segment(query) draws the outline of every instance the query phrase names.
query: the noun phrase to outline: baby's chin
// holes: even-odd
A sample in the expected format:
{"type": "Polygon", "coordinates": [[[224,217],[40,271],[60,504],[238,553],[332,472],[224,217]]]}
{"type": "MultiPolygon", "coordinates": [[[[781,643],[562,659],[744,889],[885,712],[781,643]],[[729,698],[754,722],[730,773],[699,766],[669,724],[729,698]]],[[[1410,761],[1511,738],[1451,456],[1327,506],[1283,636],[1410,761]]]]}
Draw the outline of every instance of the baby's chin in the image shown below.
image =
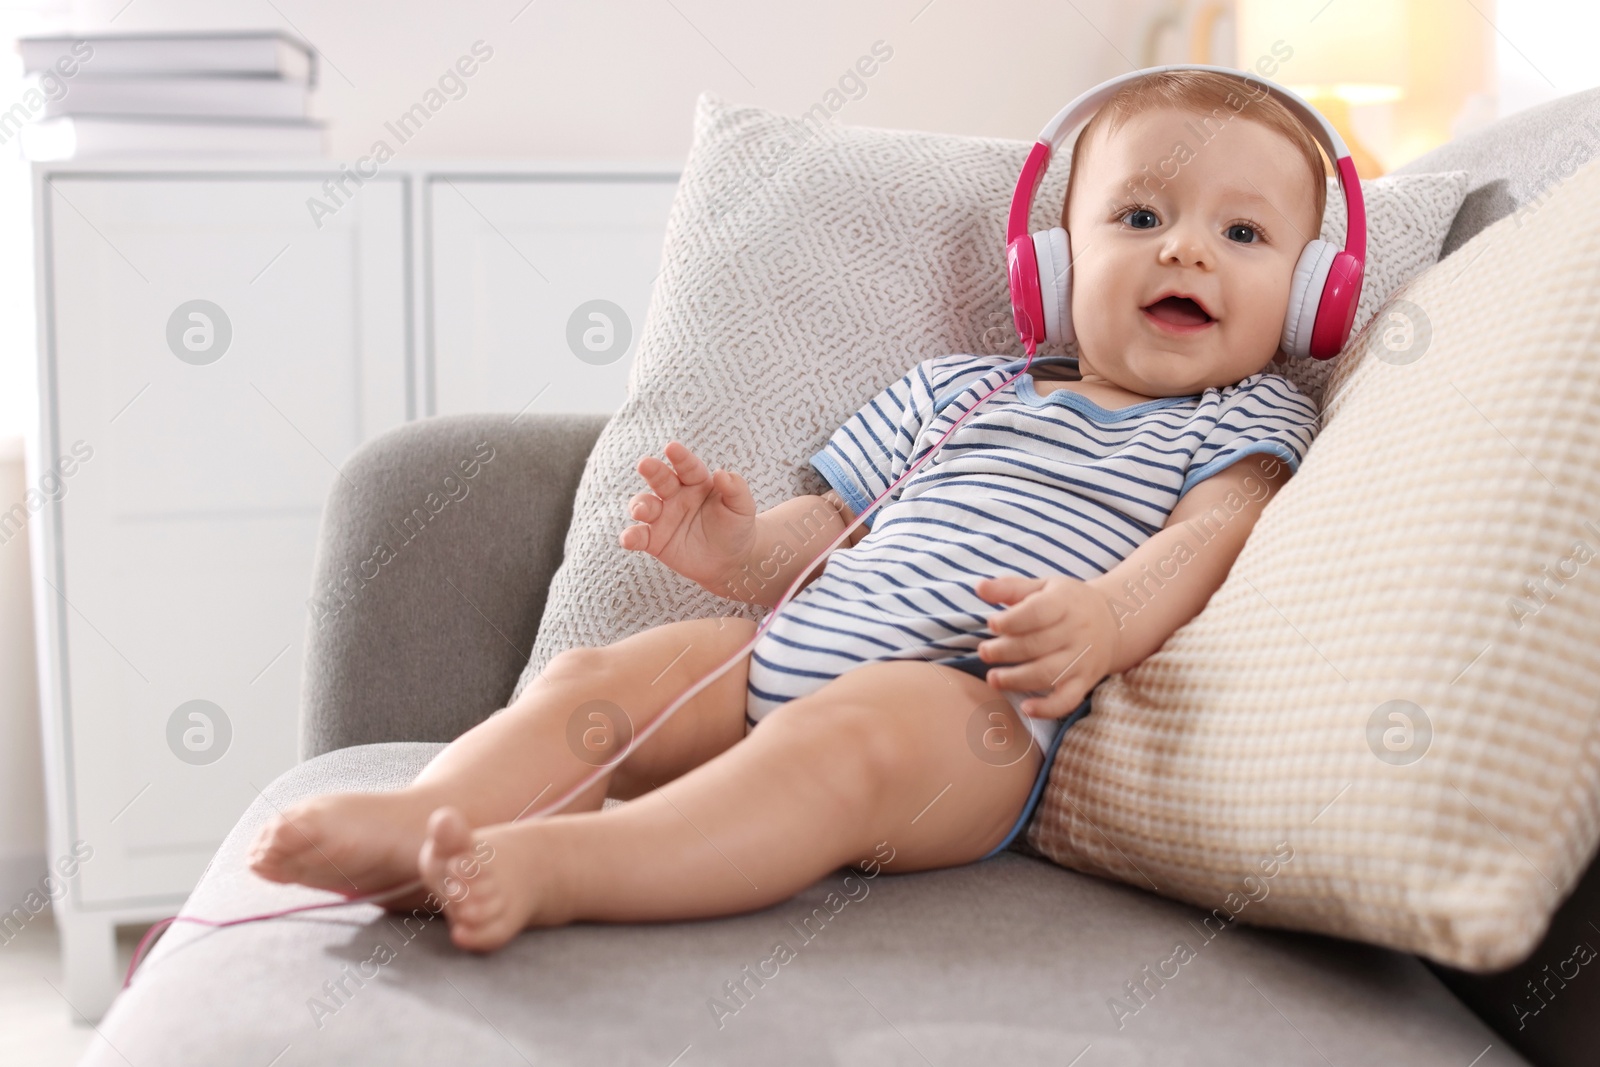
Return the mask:
{"type": "Polygon", "coordinates": [[[1135,354],[1121,362],[1092,362],[1101,376],[1122,388],[1152,398],[1187,396],[1202,392],[1210,383],[1203,374],[1197,376],[1194,358],[1168,353],[1135,354]]]}
{"type": "Polygon", "coordinates": [[[1229,360],[1226,365],[1201,353],[1190,354],[1156,351],[1137,351],[1129,354],[1124,364],[1101,370],[1104,376],[1126,389],[1152,397],[1174,397],[1200,394],[1208,388],[1224,388],[1234,385],[1256,373],[1276,367],[1270,354],[1246,366],[1235,360],[1229,360]]]}

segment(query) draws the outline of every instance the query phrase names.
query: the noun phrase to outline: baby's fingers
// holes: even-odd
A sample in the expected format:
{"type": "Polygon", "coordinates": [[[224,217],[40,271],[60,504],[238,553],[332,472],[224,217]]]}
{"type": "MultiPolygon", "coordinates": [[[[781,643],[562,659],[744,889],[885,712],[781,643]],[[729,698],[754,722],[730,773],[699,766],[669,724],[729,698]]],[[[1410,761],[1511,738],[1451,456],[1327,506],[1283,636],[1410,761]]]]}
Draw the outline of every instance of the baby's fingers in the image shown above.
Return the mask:
{"type": "Polygon", "coordinates": [[[659,518],[663,509],[663,503],[660,497],[651,492],[640,492],[630,499],[628,506],[628,514],[635,520],[646,523],[652,522],[659,518]]]}
{"type": "Polygon", "coordinates": [[[1044,694],[1025,698],[1022,704],[1022,713],[1047,718],[1059,718],[1071,712],[1082,701],[1092,683],[1092,668],[1084,650],[1065,650],[1033,660],[1024,665],[1007,669],[999,680],[1001,688],[1044,694]]]}
{"type": "Polygon", "coordinates": [[[629,517],[640,521],[635,525],[627,526],[620,532],[618,542],[622,548],[644,551],[648,551],[652,540],[652,528],[650,524],[660,518],[664,505],[660,498],[650,492],[640,492],[630,499],[627,506],[629,517]]]}
{"type": "Polygon", "coordinates": [[[646,480],[650,488],[658,498],[663,500],[670,499],[681,487],[681,482],[672,467],[653,456],[643,456],[635,468],[646,480]]]}
{"type": "Polygon", "coordinates": [[[625,527],[619,532],[618,544],[625,549],[640,551],[644,551],[648,549],[650,538],[648,524],[635,524],[625,527]]]}
{"type": "Polygon", "coordinates": [[[675,440],[668,443],[663,450],[675,469],[678,478],[684,485],[696,485],[710,478],[710,471],[702,460],[686,446],[675,440]]]}
{"type": "Polygon", "coordinates": [[[1086,679],[1069,674],[1045,696],[1026,697],[1021,703],[1022,714],[1039,718],[1056,719],[1062,718],[1074,711],[1088,694],[1089,686],[1086,679]]]}

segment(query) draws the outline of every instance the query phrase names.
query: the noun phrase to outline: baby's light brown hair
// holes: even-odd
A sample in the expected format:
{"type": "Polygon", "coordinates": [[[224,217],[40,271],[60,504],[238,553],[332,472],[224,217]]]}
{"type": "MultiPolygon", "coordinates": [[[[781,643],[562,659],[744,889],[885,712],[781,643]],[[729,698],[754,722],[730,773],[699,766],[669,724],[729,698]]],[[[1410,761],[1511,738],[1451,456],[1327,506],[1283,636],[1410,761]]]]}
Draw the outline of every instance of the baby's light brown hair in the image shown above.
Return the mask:
{"type": "MultiPolygon", "coordinates": [[[[1109,134],[1137,114],[1160,108],[1175,108],[1202,117],[1200,132],[1210,138],[1233,118],[1249,119],[1287,138],[1302,155],[1314,180],[1314,231],[1301,236],[1308,241],[1319,235],[1327,198],[1325,178],[1332,172],[1325,165],[1320,146],[1301,121],[1260,83],[1245,83],[1239,78],[1208,71],[1170,71],[1145,76],[1125,84],[1086,123],[1073,143],[1069,177],[1061,214],[1061,227],[1066,228],[1072,191],[1085,148],[1096,129],[1105,124],[1109,134]]],[[[1190,152],[1201,150],[1202,145],[1188,146],[1190,152]]]]}

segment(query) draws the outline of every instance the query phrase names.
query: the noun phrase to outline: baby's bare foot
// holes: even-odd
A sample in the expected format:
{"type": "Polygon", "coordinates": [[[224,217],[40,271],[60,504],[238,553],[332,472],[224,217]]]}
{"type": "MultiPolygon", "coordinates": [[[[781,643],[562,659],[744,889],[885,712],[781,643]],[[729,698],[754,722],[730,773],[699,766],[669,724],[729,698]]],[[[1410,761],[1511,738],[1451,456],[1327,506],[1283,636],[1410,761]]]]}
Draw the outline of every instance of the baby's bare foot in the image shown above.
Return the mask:
{"type": "Polygon", "coordinates": [[[444,806],[433,813],[416,863],[424,884],[443,905],[453,943],[463,949],[486,952],[498,949],[526,927],[557,925],[570,920],[562,915],[559,889],[552,875],[551,857],[540,846],[537,824],[509,824],[473,830],[458,810],[444,806]]]}
{"type": "MultiPolygon", "coordinates": [[[[336,793],[310,798],[286,808],[262,827],[250,849],[249,866],[256,874],[271,881],[302,884],[355,896],[391,888],[416,879],[418,849],[423,839],[428,813],[435,804],[403,790],[389,793],[336,793]]],[[[409,899],[385,902],[390,908],[414,903],[409,899]]]]}

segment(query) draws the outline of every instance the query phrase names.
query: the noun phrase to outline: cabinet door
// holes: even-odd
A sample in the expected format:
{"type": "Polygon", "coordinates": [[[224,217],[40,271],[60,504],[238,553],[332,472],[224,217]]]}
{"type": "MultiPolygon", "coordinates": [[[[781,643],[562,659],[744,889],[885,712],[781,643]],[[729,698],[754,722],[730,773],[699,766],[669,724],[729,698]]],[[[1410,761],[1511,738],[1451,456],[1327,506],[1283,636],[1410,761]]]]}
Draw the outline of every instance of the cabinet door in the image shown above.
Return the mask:
{"type": "Polygon", "coordinates": [[[407,186],[403,179],[370,181],[331,215],[311,216],[308,199],[324,199],[322,176],[242,175],[53,175],[41,184],[47,260],[45,463],[70,459],[44,572],[57,591],[69,834],[96,848],[74,886],[81,907],[128,905],[186,895],[227,830],[267,783],[295,762],[301,665],[314,551],[323,502],[353,448],[407,418],[407,186]]]}
{"type": "Polygon", "coordinates": [[[509,177],[431,176],[424,192],[426,243],[424,267],[428,309],[425,380],[430,382],[428,414],[481,411],[614,412],[625,398],[628,373],[660,263],[668,212],[676,189],[675,173],[580,177],[509,177]]]}

